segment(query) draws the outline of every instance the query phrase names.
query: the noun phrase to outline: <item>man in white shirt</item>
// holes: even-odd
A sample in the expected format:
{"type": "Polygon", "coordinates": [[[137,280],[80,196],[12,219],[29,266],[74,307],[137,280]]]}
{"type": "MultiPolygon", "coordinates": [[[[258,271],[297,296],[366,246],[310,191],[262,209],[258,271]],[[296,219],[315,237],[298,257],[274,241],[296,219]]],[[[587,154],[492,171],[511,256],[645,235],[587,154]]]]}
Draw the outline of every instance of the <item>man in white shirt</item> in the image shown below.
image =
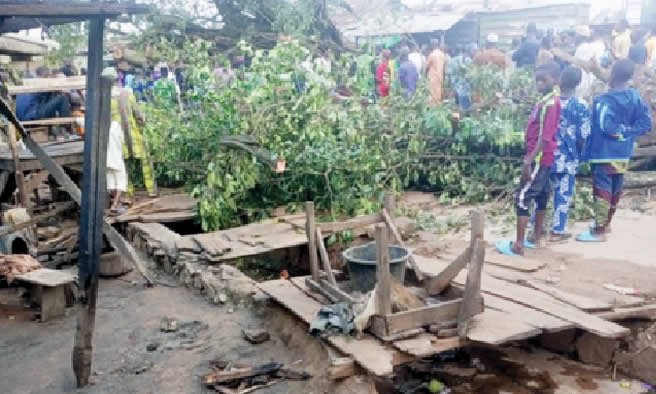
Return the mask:
{"type": "MultiPolygon", "coordinates": [[[[587,63],[594,62],[599,65],[606,50],[605,44],[598,34],[593,34],[591,30],[588,26],[578,26],[576,30],[577,41],[579,44],[575,52],[575,57],[587,63]]],[[[580,96],[588,101],[593,95],[592,89],[593,85],[597,79],[593,73],[582,70],[583,72],[581,84],[579,86],[578,91],[580,96]]]]}
{"type": "Polygon", "coordinates": [[[411,51],[408,56],[408,59],[417,69],[418,74],[421,76],[423,72],[425,63],[425,58],[420,51],[417,44],[412,44],[411,51]]]}

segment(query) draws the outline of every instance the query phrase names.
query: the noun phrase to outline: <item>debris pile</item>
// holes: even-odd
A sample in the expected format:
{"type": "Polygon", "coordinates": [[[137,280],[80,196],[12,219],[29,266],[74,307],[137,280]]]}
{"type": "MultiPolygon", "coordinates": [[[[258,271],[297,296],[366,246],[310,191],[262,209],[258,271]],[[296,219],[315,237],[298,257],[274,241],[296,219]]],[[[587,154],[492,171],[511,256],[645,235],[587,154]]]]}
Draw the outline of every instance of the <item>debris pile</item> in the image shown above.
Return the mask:
{"type": "Polygon", "coordinates": [[[11,284],[16,276],[42,268],[41,264],[30,255],[0,255],[0,276],[4,276],[9,284],[11,284]]]}
{"type": "Polygon", "coordinates": [[[210,361],[211,372],[205,374],[202,378],[203,384],[219,393],[226,394],[243,394],[252,392],[261,388],[271,386],[284,380],[291,380],[302,381],[310,379],[312,376],[305,372],[292,370],[284,367],[284,364],[273,362],[256,366],[245,365],[219,360],[210,361]]]}

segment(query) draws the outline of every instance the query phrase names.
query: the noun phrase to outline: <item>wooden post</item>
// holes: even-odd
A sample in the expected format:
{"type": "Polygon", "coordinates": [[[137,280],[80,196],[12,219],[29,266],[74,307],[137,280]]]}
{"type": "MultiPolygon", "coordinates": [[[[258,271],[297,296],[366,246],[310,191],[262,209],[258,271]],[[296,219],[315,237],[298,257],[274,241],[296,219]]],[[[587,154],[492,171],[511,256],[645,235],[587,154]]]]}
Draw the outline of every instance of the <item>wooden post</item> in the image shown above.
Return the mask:
{"type": "Polygon", "coordinates": [[[471,256],[467,278],[465,285],[463,299],[458,313],[457,328],[459,337],[465,338],[468,332],[470,320],[473,316],[481,311],[481,304],[482,300],[481,293],[481,282],[482,272],[485,256],[485,241],[477,237],[471,256]]]}
{"type": "Polygon", "coordinates": [[[29,196],[26,190],[25,185],[24,175],[21,168],[20,160],[17,145],[17,140],[16,129],[14,125],[10,123],[8,127],[9,146],[12,156],[14,167],[16,186],[18,193],[18,201],[22,207],[29,208],[29,196]]]}
{"type": "Polygon", "coordinates": [[[473,250],[477,239],[484,239],[485,219],[485,215],[483,210],[472,210],[471,213],[471,224],[470,247],[473,250]]]}
{"type": "Polygon", "coordinates": [[[88,386],[91,371],[97,295],[98,291],[98,266],[102,245],[102,231],[106,194],[106,155],[108,136],[111,120],[111,88],[114,81],[107,79],[101,80],[101,73],[103,65],[103,46],[104,18],[98,17],[90,20],[88,57],[86,131],[85,138],[79,243],[80,253],[78,273],[82,295],[77,311],[78,318],[72,358],[72,363],[78,387],[88,386]]]}
{"type": "Polygon", "coordinates": [[[312,279],[319,284],[320,275],[318,261],[316,238],[315,211],[315,207],[313,202],[306,202],[305,208],[306,218],[306,233],[308,240],[308,246],[310,265],[312,279]]]}
{"type": "Polygon", "coordinates": [[[389,255],[389,246],[387,236],[387,226],[380,224],[376,226],[376,252],[377,268],[376,272],[377,276],[376,294],[376,311],[378,315],[386,316],[392,314],[391,303],[391,279],[389,255]]]}
{"type": "Polygon", "coordinates": [[[334,275],[332,269],[327,251],[325,247],[323,239],[323,235],[320,228],[316,226],[316,241],[319,249],[320,255],[322,262],[323,268],[331,284],[338,286],[334,275]]]}
{"type": "MultiPolygon", "coordinates": [[[[396,207],[396,199],[394,193],[388,192],[384,194],[384,200],[383,207],[388,213],[392,223],[394,223],[394,219],[396,207]]],[[[395,239],[392,229],[390,227],[388,234],[388,239],[395,239]]]]}

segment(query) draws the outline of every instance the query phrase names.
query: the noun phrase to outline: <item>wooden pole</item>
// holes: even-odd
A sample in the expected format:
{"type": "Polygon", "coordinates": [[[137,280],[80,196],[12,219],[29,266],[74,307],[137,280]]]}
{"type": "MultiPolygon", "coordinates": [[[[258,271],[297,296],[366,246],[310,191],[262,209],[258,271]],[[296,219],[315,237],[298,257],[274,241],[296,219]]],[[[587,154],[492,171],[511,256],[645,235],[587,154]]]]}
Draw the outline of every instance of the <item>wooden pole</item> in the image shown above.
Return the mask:
{"type": "Polygon", "coordinates": [[[465,282],[464,293],[458,314],[457,325],[457,329],[459,337],[466,338],[470,325],[471,318],[481,311],[481,305],[482,301],[481,292],[481,284],[482,272],[485,256],[485,242],[482,238],[477,238],[471,256],[466,283],[465,282]]]}
{"type": "MultiPolygon", "coordinates": [[[[387,212],[389,216],[394,224],[394,219],[396,207],[396,199],[394,194],[390,192],[385,193],[383,207],[387,212]]],[[[394,239],[394,235],[392,230],[390,227],[388,234],[388,239],[394,239]]]]}
{"type": "MultiPolygon", "coordinates": [[[[383,218],[389,229],[392,237],[399,246],[406,248],[406,246],[393,220],[387,210],[388,209],[383,209],[382,214],[383,218]]],[[[424,275],[420,270],[413,256],[411,254],[409,257],[409,261],[412,268],[418,281],[423,282],[425,278],[424,275]]]]}
{"type": "Polygon", "coordinates": [[[318,226],[316,229],[316,241],[319,249],[321,261],[322,261],[323,268],[331,284],[337,286],[337,283],[332,269],[327,251],[325,247],[323,239],[323,235],[320,228],[318,226]]]}
{"type": "Polygon", "coordinates": [[[306,220],[306,233],[308,240],[309,259],[312,278],[315,282],[319,283],[320,275],[318,260],[316,238],[315,209],[314,202],[306,202],[305,206],[306,220]]]}
{"type": "Polygon", "coordinates": [[[102,244],[102,229],[106,195],[106,155],[108,134],[111,121],[111,111],[110,106],[112,81],[100,77],[103,65],[103,46],[104,18],[94,18],[90,22],[88,57],[87,96],[85,123],[86,127],[83,170],[83,183],[81,197],[81,213],[79,239],[79,283],[82,294],[77,311],[77,326],[72,357],[72,363],[78,387],[83,387],[88,385],[91,372],[96,306],[98,287],[98,267],[102,244]]]}
{"type": "Polygon", "coordinates": [[[470,242],[470,246],[473,250],[477,239],[484,239],[485,219],[485,215],[484,211],[480,210],[472,210],[471,213],[471,225],[470,242]]]}
{"type": "Polygon", "coordinates": [[[377,276],[376,299],[376,311],[378,315],[389,315],[392,313],[391,304],[391,278],[389,256],[389,246],[387,236],[388,228],[383,224],[378,224],[375,229],[376,243],[377,276]]]}
{"type": "Polygon", "coordinates": [[[16,129],[14,125],[10,123],[8,127],[9,146],[13,160],[16,185],[18,192],[18,201],[21,206],[25,208],[29,208],[29,196],[26,190],[24,176],[21,167],[17,144],[17,138],[16,129]]]}

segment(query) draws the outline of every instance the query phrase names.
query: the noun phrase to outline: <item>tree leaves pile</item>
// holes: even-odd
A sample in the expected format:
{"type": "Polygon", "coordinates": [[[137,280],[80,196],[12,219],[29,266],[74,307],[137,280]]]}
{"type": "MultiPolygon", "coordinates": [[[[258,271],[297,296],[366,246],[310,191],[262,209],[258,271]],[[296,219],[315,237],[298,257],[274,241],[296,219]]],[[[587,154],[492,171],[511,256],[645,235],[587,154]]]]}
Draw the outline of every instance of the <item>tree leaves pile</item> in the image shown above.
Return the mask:
{"type": "MultiPolygon", "coordinates": [[[[514,160],[521,155],[526,107],[518,107],[511,100],[468,115],[456,123],[451,120],[453,109],[449,103],[436,108],[427,106],[427,90],[422,86],[411,102],[396,95],[383,103],[369,104],[366,99],[374,88],[371,73],[361,69],[370,66],[366,62],[355,62],[352,55],[345,55],[333,63],[332,71],[328,74],[319,67],[303,66],[314,55],[296,41],[280,42],[270,51],[254,50],[242,42],[239,49],[253,59],[249,68],[239,71],[240,75],[228,88],[215,80],[211,71],[211,60],[201,40],[190,40],[184,45],[189,54],[187,73],[191,90],[184,94],[185,110],[149,103],[147,131],[156,162],[156,169],[161,184],[186,185],[198,199],[202,227],[209,231],[263,218],[274,208],[284,204],[293,210],[304,202],[313,199],[319,210],[331,216],[365,214],[379,208],[385,191],[398,191],[411,187],[440,192],[444,201],[481,201],[497,197],[511,189],[518,166],[514,160]],[[271,160],[263,160],[247,150],[234,149],[220,142],[230,136],[246,136],[271,153],[271,160]],[[288,165],[281,175],[272,170],[270,162],[283,157],[288,165]]],[[[511,83],[501,82],[499,88],[508,97],[515,95],[513,84],[525,87],[516,81],[531,78],[521,73],[510,78],[511,83]]],[[[498,72],[497,81],[509,81],[498,72]]]]}

